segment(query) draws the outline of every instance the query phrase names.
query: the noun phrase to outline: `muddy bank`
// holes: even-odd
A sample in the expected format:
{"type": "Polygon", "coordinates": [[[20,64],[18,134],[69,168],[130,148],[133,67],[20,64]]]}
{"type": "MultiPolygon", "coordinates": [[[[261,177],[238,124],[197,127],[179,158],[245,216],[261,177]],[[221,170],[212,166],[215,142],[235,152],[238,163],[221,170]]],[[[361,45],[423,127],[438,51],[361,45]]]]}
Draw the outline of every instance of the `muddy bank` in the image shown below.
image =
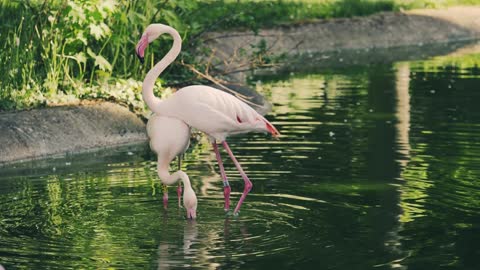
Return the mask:
{"type": "Polygon", "coordinates": [[[107,102],[100,103],[93,103],[76,106],[70,106],[54,107],[27,111],[0,113],[0,165],[21,160],[38,158],[48,156],[84,151],[88,149],[146,141],[144,122],[126,108],[119,105],[107,102]]]}
{"type": "Polygon", "coordinates": [[[281,65],[270,68],[259,69],[252,72],[251,75],[258,79],[264,77],[278,77],[292,73],[308,73],[325,71],[325,69],[350,67],[355,66],[363,66],[392,65],[392,63],[404,61],[413,61],[442,56],[474,54],[480,52],[480,40],[467,41],[443,43],[387,48],[365,49],[337,51],[314,54],[304,54],[288,60],[288,65],[281,65]]]}
{"type": "MultiPolygon", "coordinates": [[[[427,46],[433,44],[476,40],[480,38],[480,7],[454,7],[444,10],[417,10],[405,12],[385,12],[366,17],[343,19],[322,20],[299,25],[278,27],[273,29],[263,29],[256,34],[252,32],[227,32],[211,33],[207,35],[206,40],[208,45],[213,51],[221,68],[229,72],[245,68],[246,64],[255,52],[259,50],[259,45],[265,41],[267,54],[274,56],[279,55],[287,56],[285,64],[292,64],[296,60],[300,62],[313,55],[327,55],[323,58],[315,59],[319,64],[323,61],[332,63],[330,56],[336,56],[349,63],[349,57],[358,57],[368,59],[378,51],[385,54],[385,49],[406,46],[427,46]]],[[[241,75],[234,73],[237,80],[242,80],[241,75]]],[[[395,59],[395,55],[390,55],[390,59],[395,59]]]]}

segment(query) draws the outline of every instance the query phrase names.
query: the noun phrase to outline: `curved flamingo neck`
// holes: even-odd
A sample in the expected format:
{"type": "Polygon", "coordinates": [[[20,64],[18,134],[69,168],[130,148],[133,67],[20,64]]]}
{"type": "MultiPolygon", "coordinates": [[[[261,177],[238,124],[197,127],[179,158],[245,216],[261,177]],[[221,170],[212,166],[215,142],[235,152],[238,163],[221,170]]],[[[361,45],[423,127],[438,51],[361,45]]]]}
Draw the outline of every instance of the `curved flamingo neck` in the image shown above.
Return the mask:
{"type": "Polygon", "coordinates": [[[157,165],[157,171],[160,178],[163,184],[170,185],[171,185],[175,184],[178,180],[182,180],[183,183],[186,191],[186,189],[191,189],[191,183],[187,174],[184,172],[180,170],[173,173],[174,174],[169,174],[168,167],[168,163],[166,163],[159,161],[157,165]]]}
{"type": "Polygon", "coordinates": [[[166,55],[148,72],[143,82],[142,91],[142,95],[143,99],[149,108],[151,110],[155,113],[159,113],[161,99],[155,96],[153,92],[155,81],[166,68],[176,59],[179,54],[181,50],[181,38],[178,32],[174,28],[167,26],[162,26],[162,32],[167,33],[173,37],[173,43],[172,47],[166,55]]]}

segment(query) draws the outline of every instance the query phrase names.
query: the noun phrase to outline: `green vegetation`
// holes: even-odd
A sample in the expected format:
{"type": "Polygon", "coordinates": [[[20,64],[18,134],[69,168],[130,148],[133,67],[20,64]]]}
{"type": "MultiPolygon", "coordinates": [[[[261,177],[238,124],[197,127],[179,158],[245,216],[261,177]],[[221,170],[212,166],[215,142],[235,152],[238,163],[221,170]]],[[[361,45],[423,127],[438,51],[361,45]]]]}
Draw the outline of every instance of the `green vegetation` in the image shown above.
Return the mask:
{"type": "MultiPolygon", "coordinates": [[[[0,110],[19,109],[58,103],[66,103],[81,99],[111,99],[131,105],[132,109],[143,111],[143,104],[140,100],[141,81],[146,71],[154,61],[154,54],[148,54],[148,64],[143,68],[135,58],[133,49],[144,27],[152,22],[166,23],[178,29],[185,41],[180,59],[185,63],[195,64],[194,56],[207,52],[201,47],[200,37],[203,32],[236,28],[256,29],[287,23],[298,23],[321,18],[346,17],[357,15],[368,15],[375,12],[424,7],[442,7],[447,5],[480,3],[480,0],[413,1],[407,0],[331,0],[315,1],[311,0],[291,1],[272,0],[262,1],[205,0],[199,1],[177,0],[164,1],[142,0],[132,1],[122,0],[94,1],[74,0],[38,0],[22,1],[0,0],[0,17],[2,21],[0,28],[0,110]]],[[[178,61],[162,77],[164,86],[180,85],[201,80],[178,61]]],[[[170,40],[163,40],[153,45],[153,50],[158,58],[170,48],[170,40]]],[[[204,70],[204,66],[197,64],[195,69],[204,70]]]]}

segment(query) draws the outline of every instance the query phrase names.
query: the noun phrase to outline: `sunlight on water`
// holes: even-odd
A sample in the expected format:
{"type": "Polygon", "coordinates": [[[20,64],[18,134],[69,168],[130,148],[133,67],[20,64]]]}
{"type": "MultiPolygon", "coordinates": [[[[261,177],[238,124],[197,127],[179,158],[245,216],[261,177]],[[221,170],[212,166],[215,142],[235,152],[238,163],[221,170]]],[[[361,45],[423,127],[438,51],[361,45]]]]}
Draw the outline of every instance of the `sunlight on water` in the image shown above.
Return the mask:
{"type": "MultiPolygon", "coordinates": [[[[409,269],[473,269],[478,265],[480,210],[480,127],[479,56],[458,53],[448,57],[439,57],[426,61],[399,62],[389,65],[334,69],[255,78],[257,88],[273,105],[273,111],[267,117],[283,133],[279,141],[262,134],[231,137],[230,145],[255,185],[244,203],[239,218],[223,212],[223,190],[214,155],[205,138],[192,144],[182,165],[191,178],[199,200],[197,221],[186,221],[184,209],[179,208],[174,187],[170,188],[168,209],[163,208],[161,187],[157,179],[155,158],[146,145],[130,146],[48,160],[28,162],[0,168],[0,264],[7,269],[150,269],[190,268],[207,269],[388,269],[392,268],[409,269]]],[[[232,206],[236,203],[243,189],[243,181],[230,160],[223,154],[227,173],[232,187],[232,206]]]]}

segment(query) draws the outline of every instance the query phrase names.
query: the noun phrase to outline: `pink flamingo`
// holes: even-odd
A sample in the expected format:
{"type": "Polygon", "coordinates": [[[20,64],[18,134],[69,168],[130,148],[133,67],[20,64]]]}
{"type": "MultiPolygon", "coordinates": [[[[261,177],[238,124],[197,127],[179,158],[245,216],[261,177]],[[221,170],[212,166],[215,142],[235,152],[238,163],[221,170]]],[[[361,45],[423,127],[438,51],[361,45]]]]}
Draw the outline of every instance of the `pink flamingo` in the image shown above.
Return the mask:
{"type": "Polygon", "coordinates": [[[191,126],[207,134],[215,152],[224,186],[225,211],[230,209],[230,193],[231,189],[226,175],[218,148],[217,142],[221,143],[231,158],[244,181],[244,190],[234,210],[234,214],[238,214],[240,208],[247,195],[252,188],[252,184],[232,152],[226,141],[227,136],[255,131],[260,132],[269,132],[274,136],[280,135],[276,128],[260,114],[244,102],[230,94],[211,87],[200,85],[187,86],[179,90],[166,100],[162,100],[154,95],[153,90],[154,82],[164,69],[175,60],[181,50],[181,38],[178,32],[172,27],[161,24],[151,24],[144,31],[136,47],[136,54],[143,63],[144,53],[149,44],[166,32],[173,37],[173,46],[169,51],[147,74],[143,83],[142,96],[147,105],[154,113],[179,119],[191,126]]]}
{"type": "MultiPolygon", "coordinates": [[[[187,174],[180,169],[171,175],[169,173],[169,164],[174,158],[181,155],[188,149],[190,136],[190,128],[181,120],[174,118],[162,116],[154,113],[150,118],[147,124],[147,133],[150,139],[150,147],[157,155],[157,173],[163,184],[168,185],[174,185],[178,180],[182,180],[184,185],[183,202],[187,212],[187,218],[196,219],[197,198],[192,188],[190,180],[187,174]]],[[[177,191],[180,206],[181,189],[181,185],[179,185],[177,191]]],[[[166,205],[168,198],[168,194],[164,191],[164,204],[166,205]]]]}

